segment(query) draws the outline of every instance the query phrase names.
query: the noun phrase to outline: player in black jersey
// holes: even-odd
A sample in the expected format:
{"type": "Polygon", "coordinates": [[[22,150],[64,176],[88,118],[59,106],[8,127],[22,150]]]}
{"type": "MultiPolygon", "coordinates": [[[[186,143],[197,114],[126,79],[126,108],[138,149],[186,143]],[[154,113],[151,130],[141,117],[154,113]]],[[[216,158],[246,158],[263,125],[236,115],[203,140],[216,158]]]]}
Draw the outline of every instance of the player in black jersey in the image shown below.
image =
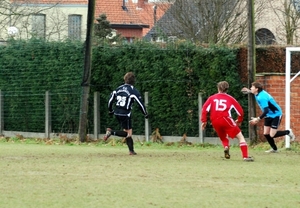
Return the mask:
{"type": "Polygon", "coordinates": [[[106,133],[103,139],[105,141],[112,135],[126,138],[126,143],[129,149],[129,155],[136,155],[136,152],[134,150],[134,143],[132,137],[132,131],[131,112],[132,106],[134,102],[136,102],[147,120],[148,114],[140,94],[138,90],[133,86],[135,82],[135,75],[131,72],[127,72],[124,77],[125,84],[121,85],[115,90],[111,94],[108,103],[108,109],[110,115],[114,115],[117,119],[123,130],[113,130],[108,127],[106,133]],[[115,102],[115,107],[113,110],[113,105],[115,102]]]}

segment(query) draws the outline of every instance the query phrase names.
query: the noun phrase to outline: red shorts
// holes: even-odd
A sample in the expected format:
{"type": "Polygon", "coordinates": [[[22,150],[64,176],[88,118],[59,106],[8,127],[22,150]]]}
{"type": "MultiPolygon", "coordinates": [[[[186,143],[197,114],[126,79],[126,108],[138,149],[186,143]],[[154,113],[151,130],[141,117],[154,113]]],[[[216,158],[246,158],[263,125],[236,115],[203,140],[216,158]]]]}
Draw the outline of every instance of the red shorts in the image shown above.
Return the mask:
{"type": "Polygon", "coordinates": [[[222,138],[227,137],[227,134],[230,138],[234,139],[238,133],[242,132],[241,131],[240,129],[232,118],[228,117],[223,117],[218,119],[217,119],[212,122],[212,125],[216,131],[219,137],[222,138]]]}

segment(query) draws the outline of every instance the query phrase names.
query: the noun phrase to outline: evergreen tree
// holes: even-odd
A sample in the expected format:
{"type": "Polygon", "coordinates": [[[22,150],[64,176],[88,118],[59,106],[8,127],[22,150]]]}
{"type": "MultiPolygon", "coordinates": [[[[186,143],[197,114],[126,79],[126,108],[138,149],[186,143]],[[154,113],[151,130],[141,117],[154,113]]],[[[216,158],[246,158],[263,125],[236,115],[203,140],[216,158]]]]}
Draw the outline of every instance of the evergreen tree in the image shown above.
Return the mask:
{"type": "Polygon", "coordinates": [[[111,28],[110,23],[107,19],[106,14],[101,14],[96,20],[98,23],[95,24],[94,32],[95,38],[96,41],[101,43],[102,42],[107,42],[112,43],[118,40],[120,36],[119,34],[115,35],[113,34],[114,30],[111,28]]]}

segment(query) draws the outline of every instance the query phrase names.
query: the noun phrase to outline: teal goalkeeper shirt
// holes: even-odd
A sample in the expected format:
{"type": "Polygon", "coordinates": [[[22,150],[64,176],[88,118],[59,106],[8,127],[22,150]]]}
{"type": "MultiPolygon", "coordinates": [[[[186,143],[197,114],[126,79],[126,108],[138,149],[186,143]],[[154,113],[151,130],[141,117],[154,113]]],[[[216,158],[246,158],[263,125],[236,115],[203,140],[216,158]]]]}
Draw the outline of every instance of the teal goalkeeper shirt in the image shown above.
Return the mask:
{"type": "Polygon", "coordinates": [[[273,118],[278,116],[282,116],[282,111],[280,107],[276,102],[272,96],[264,90],[260,91],[255,97],[257,103],[262,111],[264,111],[264,108],[268,107],[269,110],[265,117],[268,117],[273,118]]]}

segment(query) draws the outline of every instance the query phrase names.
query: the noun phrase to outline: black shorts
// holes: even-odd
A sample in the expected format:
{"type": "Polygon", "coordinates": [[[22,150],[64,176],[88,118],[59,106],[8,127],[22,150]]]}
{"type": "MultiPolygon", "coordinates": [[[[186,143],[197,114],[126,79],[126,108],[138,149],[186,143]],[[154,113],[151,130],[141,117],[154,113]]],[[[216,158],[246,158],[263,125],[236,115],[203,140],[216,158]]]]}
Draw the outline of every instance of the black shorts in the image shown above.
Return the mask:
{"type": "Polygon", "coordinates": [[[124,116],[115,115],[121,127],[126,130],[132,129],[132,125],[131,118],[132,117],[124,116]]]}
{"type": "Polygon", "coordinates": [[[264,121],[264,126],[267,126],[272,128],[273,129],[278,129],[279,125],[280,125],[281,119],[282,117],[280,116],[278,116],[274,118],[266,117],[264,121]]]}

